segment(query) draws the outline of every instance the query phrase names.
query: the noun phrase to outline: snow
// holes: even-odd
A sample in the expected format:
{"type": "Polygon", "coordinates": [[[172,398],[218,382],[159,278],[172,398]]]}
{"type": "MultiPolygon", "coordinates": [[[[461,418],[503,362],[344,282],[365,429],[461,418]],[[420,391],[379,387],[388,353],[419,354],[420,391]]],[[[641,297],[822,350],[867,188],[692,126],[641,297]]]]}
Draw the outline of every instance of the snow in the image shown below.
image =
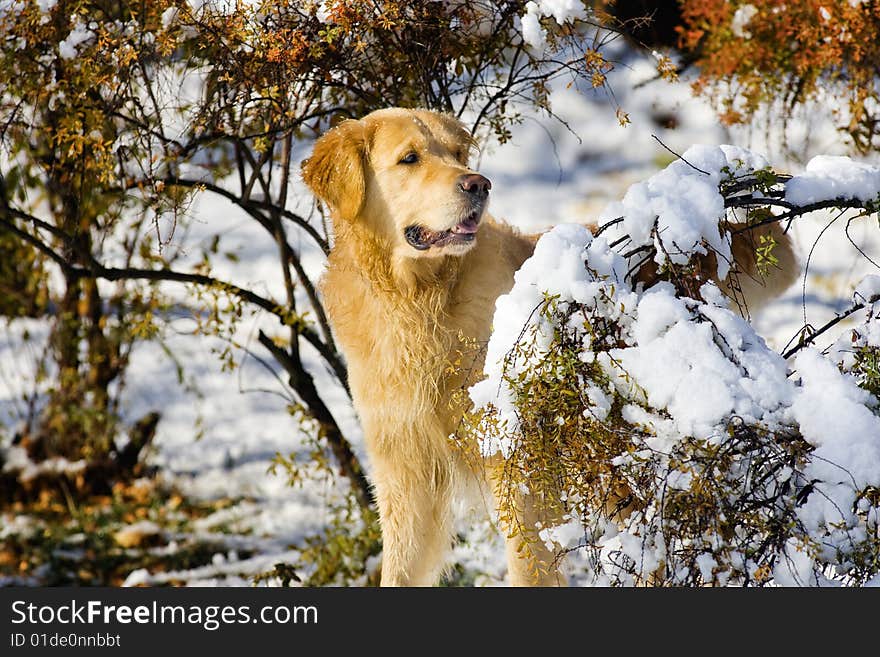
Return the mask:
{"type": "Polygon", "coordinates": [[[294,562],[299,556],[295,550],[288,550],[269,555],[265,554],[242,560],[217,560],[208,565],[185,570],[151,573],[144,569],[138,569],[131,572],[121,586],[148,586],[152,586],[185,581],[189,582],[188,586],[234,586],[245,587],[253,585],[250,577],[270,570],[279,562],[294,562]]]}
{"type": "MultiPolygon", "coordinates": [[[[520,374],[543,357],[554,335],[554,326],[538,311],[549,297],[559,303],[574,302],[598,310],[599,315],[621,324],[630,346],[598,354],[599,362],[626,395],[635,387],[644,392],[650,406],[669,411],[676,431],[683,436],[708,436],[721,431],[730,413],[756,422],[791,399],[785,363],[755,332],[751,326],[728,309],[716,287],[708,283],[706,297],[715,301],[702,303],[677,298],[670,283],[660,283],[638,296],[624,280],[625,263],[602,238],[595,239],[581,226],[562,225],[541,236],[532,258],[516,273],[514,290],[498,299],[493,322],[495,329],[487,347],[485,379],[470,388],[470,395],[477,409],[493,405],[510,432],[518,427],[514,397],[505,379],[520,374]],[[524,339],[531,341],[539,348],[524,360],[514,348],[524,339]],[[735,351],[735,359],[719,348],[717,335],[735,351]],[[710,321],[695,322],[697,314],[710,321]]],[[[508,452],[511,444],[488,442],[482,446],[485,455],[508,452]]],[[[583,359],[588,363],[598,356],[589,352],[589,335],[584,335],[583,359]]],[[[599,414],[609,402],[601,397],[599,414]]]]}
{"type": "Polygon", "coordinates": [[[64,59],[71,59],[77,56],[78,52],[77,47],[91,38],[93,35],[85,25],[77,18],[73,28],[66,38],[59,43],[59,54],[64,59]]]}
{"type": "Polygon", "coordinates": [[[42,475],[50,474],[54,475],[63,474],[70,476],[76,475],[84,471],[87,465],[85,460],[71,461],[62,457],[51,457],[35,463],[31,461],[24,448],[13,446],[2,451],[4,472],[19,472],[19,478],[25,482],[32,480],[42,475]]]}
{"type": "MultiPolygon", "coordinates": [[[[851,480],[857,489],[880,482],[880,418],[868,409],[872,399],[869,392],[857,386],[851,375],[841,373],[835,365],[815,349],[805,349],[798,354],[794,366],[801,379],[801,386],[794,398],[791,411],[804,437],[816,447],[815,455],[819,457],[812,462],[808,471],[823,480],[851,480]]],[[[852,508],[852,503],[841,508],[852,508]]]]}
{"type": "Polygon", "coordinates": [[[320,22],[325,23],[329,21],[332,11],[334,2],[328,0],[323,0],[318,3],[315,9],[316,16],[320,22]]]}
{"type": "Polygon", "coordinates": [[[543,529],[539,532],[539,537],[550,550],[555,550],[559,546],[567,546],[576,545],[584,538],[584,530],[580,523],[572,520],[567,523],[543,529]]]}
{"type": "Polygon", "coordinates": [[[526,5],[526,11],[521,18],[521,30],[524,41],[534,49],[542,49],[545,44],[545,36],[544,31],[540,23],[541,14],[539,12],[538,5],[534,2],[528,2],[526,5]]]}
{"type": "MultiPolygon", "coordinates": [[[[813,573],[813,562],[804,546],[791,539],[785,543],[783,554],[785,558],[780,560],[773,570],[774,581],[780,586],[787,587],[810,586],[816,579],[813,573]]],[[[828,581],[823,578],[822,583],[827,585],[828,581]]]]}
{"type": "Polygon", "coordinates": [[[751,21],[758,13],[757,9],[754,5],[746,4],[738,7],[731,21],[731,30],[735,36],[746,39],[752,38],[751,32],[745,29],[751,21]]]}
{"type": "Polygon", "coordinates": [[[18,536],[26,540],[38,533],[41,528],[41,524],[32,516],[21,515],[3,514],[0,526],[0,541],[12,536],[18,536]]]}
{"type": "MultiPolygon", "coordinates": [[[[547,375],[540,367],[560,330],[566,330],[566,344],[579,344],[578,357],[585,363],[597,363],[602,371],[594,380],[570,382],[590,392],[587,398],[599,400],[584,413],[604,420],[611,404],[600,383],[609,379],[624,402],[622,417],[650,434],[644,444],[664,455],[688,438],[720,444],[728,440],[730,418],[769,430],[794,428],[812,448],[800,477],[813,488],[795,510],[806,535],[785,545],[783,563],[772,570],[778,584],[836,584],[822,573],[821,563],[833,562],[876,526],[878,512],[865,502],[861,517],[855,511],[862,490],[880,485],[880,419],[877,400],[847,370],[855,346],[880,344],[880,322],[873,306],[863,327],[855,329],[842,372],[835,359],[847,350],[838,344],[827,357],[815,349],[802,349],[793,364],[796,377],[790,375],[787,362],[730,306],[714,283],[704,284],[699,299],[678,298],[671,283],[660,282],[647,289],[632,289],[623,275],[627,266],[603,237],[596,238],[579,226],[561,225],[542,235],[532,256],[517,272],[513,289],[497,301],[484,372],[486,378],[469,389],[474,406],[499,421],[497,429],[485,423],[486,434],[479,438],[484,456],[510,458],[518,443],[517,386],[530,377],[547,375]],[[616,326],[615,341],[624,345],[611,348],[593,342],[591,325],[616,326]],[[559,323],[571,304],[577,304],[576,322],[559,323]],[[816,555],[812,544],[823,546],[816,555]]],[[[718,186],[725,177],[766,167],[765,158],[740,148],[695,146],[664,170],[629,188],[621,202],[602,213],[605,220],[620,215],[622,231],[632,239],[625,247],[656,244],[659,265],[669,260],[683,264],[715,237],[725,212],[718,186]],[[681,246],[675,253],[663,243],[681,246]]],[[[592,544],[600,548],[600,562],[615,553],[625,554],[649,573],[666,559],[660,533],[636,525],[592,544]]],[[[809,177],[814,189],[836,190],[829,198],[843,198],[841,180],[852,182],[851,170],[872,173],[869,166],[822,165],[814,158],[801,180],[809,177]]],[[[855,300],[874,301],[880,292],[880,275],[870,275],[855,288],[855,300]]],[[[542,528],[542,538],[571,548],[572,527],[564,522],[559,528],[542,528]]],[[[671,470],[664,480],[664,488],[687,489],[692,481],[692,472],[671,470]]],[[[842,187],[857,196],[866,186],[862,183],[842,187]]],[[[591,577],[594,583],[605,582],[601,568],[591,577]]],[[[740,567],[748,571],[758,566],[744,561],[740,567]]],[[[616,465],[623,465],[630,457],[622,455],[616,465]]],[[[699,567],[711,572],[706,558],[699,567]]]]}
{"type": "Polygon", "coordinates": [[[584,3],[579,0],[538,0],[538,4],[540,8],[540,12],[544,15],[552,16],[560,26],[570,21],[586,18],[587,15],[584,3]]]}
{"type": "Polygon", "coordinates": [[[871,303],[880,299],[880,275],[873,274],[865,277],[856,285],[853,295],[854,303],[871,303]]]}
{"type": "Polygon", "coordinates": [[[722,431],[728,417],[733,413],[747,420],[762,420],[767,411],[785,403],[788,397],[784,361],[767,347],[750,326],[727,309],[707,304],[691,305],[676,297],[669,284],[652,287],[639,301],[633,335],[635,339],[633,346],[611,352],[611,357],[619,361],[622,372],[630,376],[647,395],[647,401],[654,408],[668,410],[678,433],[683,436],[706,437],[722,431]],[[718,334],[737,354],[733,360],[718,347],[718,334]],[[711,322],[693,322],[695,311],[710,318],[711,322]]]}
{"type": "MultiPolygon", "coordinates": [[[[656,286],[639,297],[624,280],[628,264],[601,238],[594,240],[584,227],[560,225],[542,236],[533,255],[516,274],[513,291],[497,299],[493,325],[496,329],[487,346],[485,379],[470,389],[471,398],[478,409],[493,403],[507,429],[516,431],[517,415],[505,377],[519,374],[543,356],[555,330],[539,310],[548,298],[604,310],[602,316],[621,324],[633,336],[629,348],[611,352],[610,358],[622,367],[608,367],[608,374],[630,385],[632,380],[644,391],[651,406],[669,410],[679,432],[684,436],[707,435],[720,430],[719,423],[732,413],[757,420],[789,399],[784,364],[747,323],[730,312],[716,287],[705,287],[707,303],[694,305],[676,297],[670,284],[656,286]],[[539,349],[526,361],[513,348],[526,335],[539,349]],[[717,347],[717,332],[738,351],[735,363],[717,347]],[[694,312],[709,318],[710,322],[693,323],[694,312]]],[[[719,221],[725,217],[724,201],[718,189],[725,176],[767,167],[766,159],[745,149],[728,146],[693,146],[680,158],[644,182],[631,185],[621,203],[613,203],[602,214],[604,221],[619,216],[632,247],[656,245],[656,261],[662,266],[667,260],[684,265],[694,253],[707,253],[707,245],[719,253],[718,277],[726,276],[730,254],[729,242],[719,232],[719,221]]],[[[484,453],[507,452],[511,444],[483,444],[484,453]]],[[[588,362],[595,357],[586,347],[582,357],[588,362]]]]}
{"type": "Polygon", "coordinates": [[[819,155],[811,159],[807,165],[805,173],[795,176],[786,186],[786,201],[798,205],[807,205],[823,201],[837,199],[856,199],[867,202],[880,200],[880,167],[856,161],[846,156],[819,155]]]}
{"type": "Polygon", "coordinates": [[[740,169],[747,171],[763,168],[768,164],[763,157],[740,148],[729,146],[706,146],[696,145],[688,149],[681,158],[644,182],[632,185],[620,203],[613,203],[601,214],[600,221],[606,221],[618,216],[624,217],[623,228],[631,239],[634,247],[654,245],[656,249],[655,261],[662,265],[667,258],[676,264],[685,264],[694,253],[707,254],[707,245],[718,254],[717,275],[722,280],[727,274],[731,257],[729,236],[720,234],[718,221],[725,216],[724,202],[718,188],[724,172],[740,169]]]}
{"type": "MultiPolygon", "coordinates": [[[[626,308],[635,306],[635,297],[623,282],[626,271],[625,260],[611,251],[603,238],[593,238],[589,230],[580,225],[563,224],[543,235],[536,245],[534,254],[515,275],[515,284],[512,292],[498,298],[493,322],[494,332],[487,347],[486,360],[486,378],[469,389],[469,394],[477,409],[492,402],[499,410],[501,420],[513,431],[518,424],[517,413],[508,387],[504,380],[504,376],[524,371],[537,359],[542,357],[541,346],[549,346],[553,336],[553,327],[539,311],[548,297],[554,297],[559,303],[572,302],[601,305],[612,316],[619,316],[626,308]],[[510,352],[522,334],[532,331],[539,349],[530,360],[517,355],[510,360],[510,352]]],[[[512,445],[505,442],[495,443],[490,440],[481,446],[485,456],[499,451],[506,454],[512,445]]],[[[607,413],[607,400],[594,390],[597,414],[607,413]]]]}
{"type": "Polygon", "coordinates": [[[178,19],[179,13],[178,9],[175,7],[170,7],[164,11],[161,17],[161,22],[163,27],[167,29],[174,24],[174,22],[178,19]]]}
{"type": "Polygon", "coordinates": [[[553,17],[558,24],[562,25],[568,22],[587,17],[583,2],[579,0],[537,0],[527,2],[525,6],[525,12],[520,18],[520,28],[524,42],[536,50],[542,50],[546,43],[545,31],[540,22],[541,17],[553,17]]]}

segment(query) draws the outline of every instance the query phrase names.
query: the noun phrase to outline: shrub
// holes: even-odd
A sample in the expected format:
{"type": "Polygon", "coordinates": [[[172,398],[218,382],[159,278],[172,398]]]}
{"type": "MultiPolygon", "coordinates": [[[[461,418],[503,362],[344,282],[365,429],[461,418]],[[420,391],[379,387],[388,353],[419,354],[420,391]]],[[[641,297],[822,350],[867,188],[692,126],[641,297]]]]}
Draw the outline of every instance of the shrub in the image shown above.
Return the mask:
{"type": "Polygon", "coordinates": [[[486,379],[469,390],[476,410],[466,418],[461,442],[474,444],[483,457],[500,463],[498,484],[512,495],[501,515],[509,530],[581,557],[586,581],[599,584],[744,585],[862,584],[880,572],[880,406],[875,387],[880,324],[880,277],[861,284],[851,313],[866,312],[865,323],[827,355],[807,346],[828,327],[806,331],[786,358],[772,351],[696,264],[698,255],[714,252],[722,277],[731,264],[734,277],[742,275],[730,261],[729,234],[774,221],[794,220],[815,205],[861,207],[861,218],[876,212],[880,171],[839,157],[831,169],[818,157],[800,177],[778,177],[756,156],[738,148],[695,148],[649,181],[634,186],[614,212],[623,215],[605,226],[622,234],[610,242],[578,226],[560,226],[542,237],[510,294],[499,299],[487,354],[486,379]],[[514,498],[524,490],[547,506],[553,526],[526,527],[516,516],[514,498]],[[660,280],[647,286],[632,279],[641,261],[656,259],[660,280]],[[840,186],[856,169],[868,175],[867,185],[840,186]],[[749,208],[741,223],[735,221],[742,208],[749,208]]]}
{"type": "Polygon", "coordinates": [[[697,91],[718,100],[722,119],[731,124],[749,120],[759,107],[771,105],[789,116],[794,107],[810,100],[839,103],[835,110],[839,127],[848,134],[857,150],[865,152],[879,148],[877,125],[880,114],[880,88],[877,83],[880,58],[880,8],[876,2],[842,2],[830,3],[814,0],[793,3],[782,0],[686,0],[681,3],[683,20],[680,44],[685,51],[694,54],[700,75],[695,85],[697,91]]]}

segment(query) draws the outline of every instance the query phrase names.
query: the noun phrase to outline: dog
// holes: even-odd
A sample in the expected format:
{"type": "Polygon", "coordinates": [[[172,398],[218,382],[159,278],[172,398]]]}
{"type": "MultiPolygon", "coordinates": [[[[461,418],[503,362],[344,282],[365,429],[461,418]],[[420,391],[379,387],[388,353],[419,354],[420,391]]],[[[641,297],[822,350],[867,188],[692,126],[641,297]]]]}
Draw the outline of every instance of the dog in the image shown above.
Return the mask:
{"type": "MultiPolygon", "coordinates": [[[[532,253],[538,236],[524,235],[486,213],[492,182],[467,165],[474,142],[468,130],[455,118],[428,110],[392,108],[373,112],[360,120],[345,120],[318,139],[309,158],[302,163],[303,180],[331,212],[334,241],[320,285],[328,318],[346,359],[353,402],[362,423],[383,539],[382,586],[423,586],[437,583],[453,536],[453,501],[476,480],[492,481],[488,473],[476,473],[449,438],[457,429],[465,405],[458,394],[482,369],[481,353],[472,346],[487,343],[496,299],[511,289],[516,271],[532,253]]],[[[511,585],[564,585],[553,555],[540,541],[531,541],[527,551],[519,531],[507,538],[508,576],[511,585]]],[[[746,291],[753,307],[793,282],[794,258],[789,238],[773,225],[769,229],[777,243],[774,251],[784,270],[772,283],[746,291]]],[[[516,499],[516,512],[524,527],[533,527],[543,512],[525,496],[516,499]]],[[[748,271],[756,272],[754,249],[734,243],[734,252],[748,271]]]]}

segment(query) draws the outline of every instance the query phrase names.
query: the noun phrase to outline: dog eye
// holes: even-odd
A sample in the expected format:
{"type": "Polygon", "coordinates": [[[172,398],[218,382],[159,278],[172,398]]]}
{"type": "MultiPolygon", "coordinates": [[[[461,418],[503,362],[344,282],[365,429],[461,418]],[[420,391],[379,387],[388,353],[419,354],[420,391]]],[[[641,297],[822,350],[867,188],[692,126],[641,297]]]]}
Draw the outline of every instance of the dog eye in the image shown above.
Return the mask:
{"type": "Polygon", "coordinates": [[[417,163],[419,159],[417,153],[413,152],[410,152],[399,161],[399,164],[413,164],[417,163]]]}

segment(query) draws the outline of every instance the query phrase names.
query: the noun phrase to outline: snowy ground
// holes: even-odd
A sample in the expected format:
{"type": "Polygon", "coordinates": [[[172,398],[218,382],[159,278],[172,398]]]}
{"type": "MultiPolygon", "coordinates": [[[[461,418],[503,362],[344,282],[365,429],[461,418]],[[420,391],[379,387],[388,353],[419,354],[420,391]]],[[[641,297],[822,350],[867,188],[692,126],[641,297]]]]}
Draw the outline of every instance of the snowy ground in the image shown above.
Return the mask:
{"type": "MultiPolygon", "coordinates": [[[[180,384],[174,367],[158,344],[143,344],[134,352],[123,411],[132,420],[151,410],[162,410],[154,459],[168,478],[190,495],[202,497],[245,497],[248,501],[204,521],[197,529],[207,534],[220,524],[248,534],[240,539],[258,554],[247,561],[237,561],[232,541],[229,553],[217,555],[212,564],[186,573],[133,573],[128,583],[158,583],[172,578],[198,585],[248,585],[249,576],[296,557],[290,548],[327,523],[329,502],[339,493],[327,477],[317,477],[300,487],[289,488],[283,474],[271,475],[266,472],[275,453],[289,454],[305,448],[295,422],[287,413],[280,384],[254,360],[246,357],[240,370],[226,374],[213,350],[223,345],[192,334],[192,322],[181,319],[173,321],[164,338],[196,390],[180,384]]],[[[742,145],[764,153],[775,167],[799,170],[812,155],[845,151],[843,139],[818,115],[792,122],[786,149],[777,132],[765,133],[761,125],[730,130],[721,126],[705,102],[691,98],[687,85],[653,81],[632,90],[633,85],[653,78],[653,64],[648,60],[618,69],[610,78],[619,102],[632,120],[631,126],[620,127],[605,94],[579,93],[562,85],[552,95],[554,111],[567,121],[576,135],[547,117],[527,117],[505,146],[488,146],[481,155],[479,170],[492,180],[492,213],[528,231],[567,221],[587,222],[595,219],[607,202],[620,199],[629,184],[647,177],[674,157],[652,138],[653,134],[679,154],[695,143],[742,145]]],[[[819,326],[848,306],[854,283],[873,267],[847,241],[841,221],[823,235],[810,263],[805,296],[800,281],[755,320],[759,333],[780,350],[806,321],[819,326]]],[[[273,245],[225,201],[204,199],[193,210],[199,219],[188,239],[207,239],[222,232],[227,250],[235,250],[240,260],[219,265],[216,274],[248,281],[281,297],[273,245]]],[[[455,549],[454,559],[467,572],[480,574],[477,584],[504,583],[503,545],[487,521],[477,521],[465,528],[465,541],[455,549]]],[[[15,402],[34,360],[16,337],[25,326],[18,324],[0,342],[0,409],[7,423],[14,423],[21,406],[15,402]]],[[[342,427],[363,456],[357,420],[341,392],[316,368],[342,427]]],[[[820,212],[795,224],[795,239],[804,260],[830,217],[820,212]]],[[[849,234],[865,252],[880,261],[880,236],[873,219],[854,224],[849,234]]],[[[256,327],[277,328],[271,320],[258,316],[243,323],[237,336],[258,351],[256,327]]],[[[305,258],[312,272],[321,271],[321,255],[309,252],[305,258]]],[[[295,202],[302,212],[311,201],[302,189],[295,202]]],[[[41,328],[30,323],[29,329],[38,336],[41,328]]]]}

